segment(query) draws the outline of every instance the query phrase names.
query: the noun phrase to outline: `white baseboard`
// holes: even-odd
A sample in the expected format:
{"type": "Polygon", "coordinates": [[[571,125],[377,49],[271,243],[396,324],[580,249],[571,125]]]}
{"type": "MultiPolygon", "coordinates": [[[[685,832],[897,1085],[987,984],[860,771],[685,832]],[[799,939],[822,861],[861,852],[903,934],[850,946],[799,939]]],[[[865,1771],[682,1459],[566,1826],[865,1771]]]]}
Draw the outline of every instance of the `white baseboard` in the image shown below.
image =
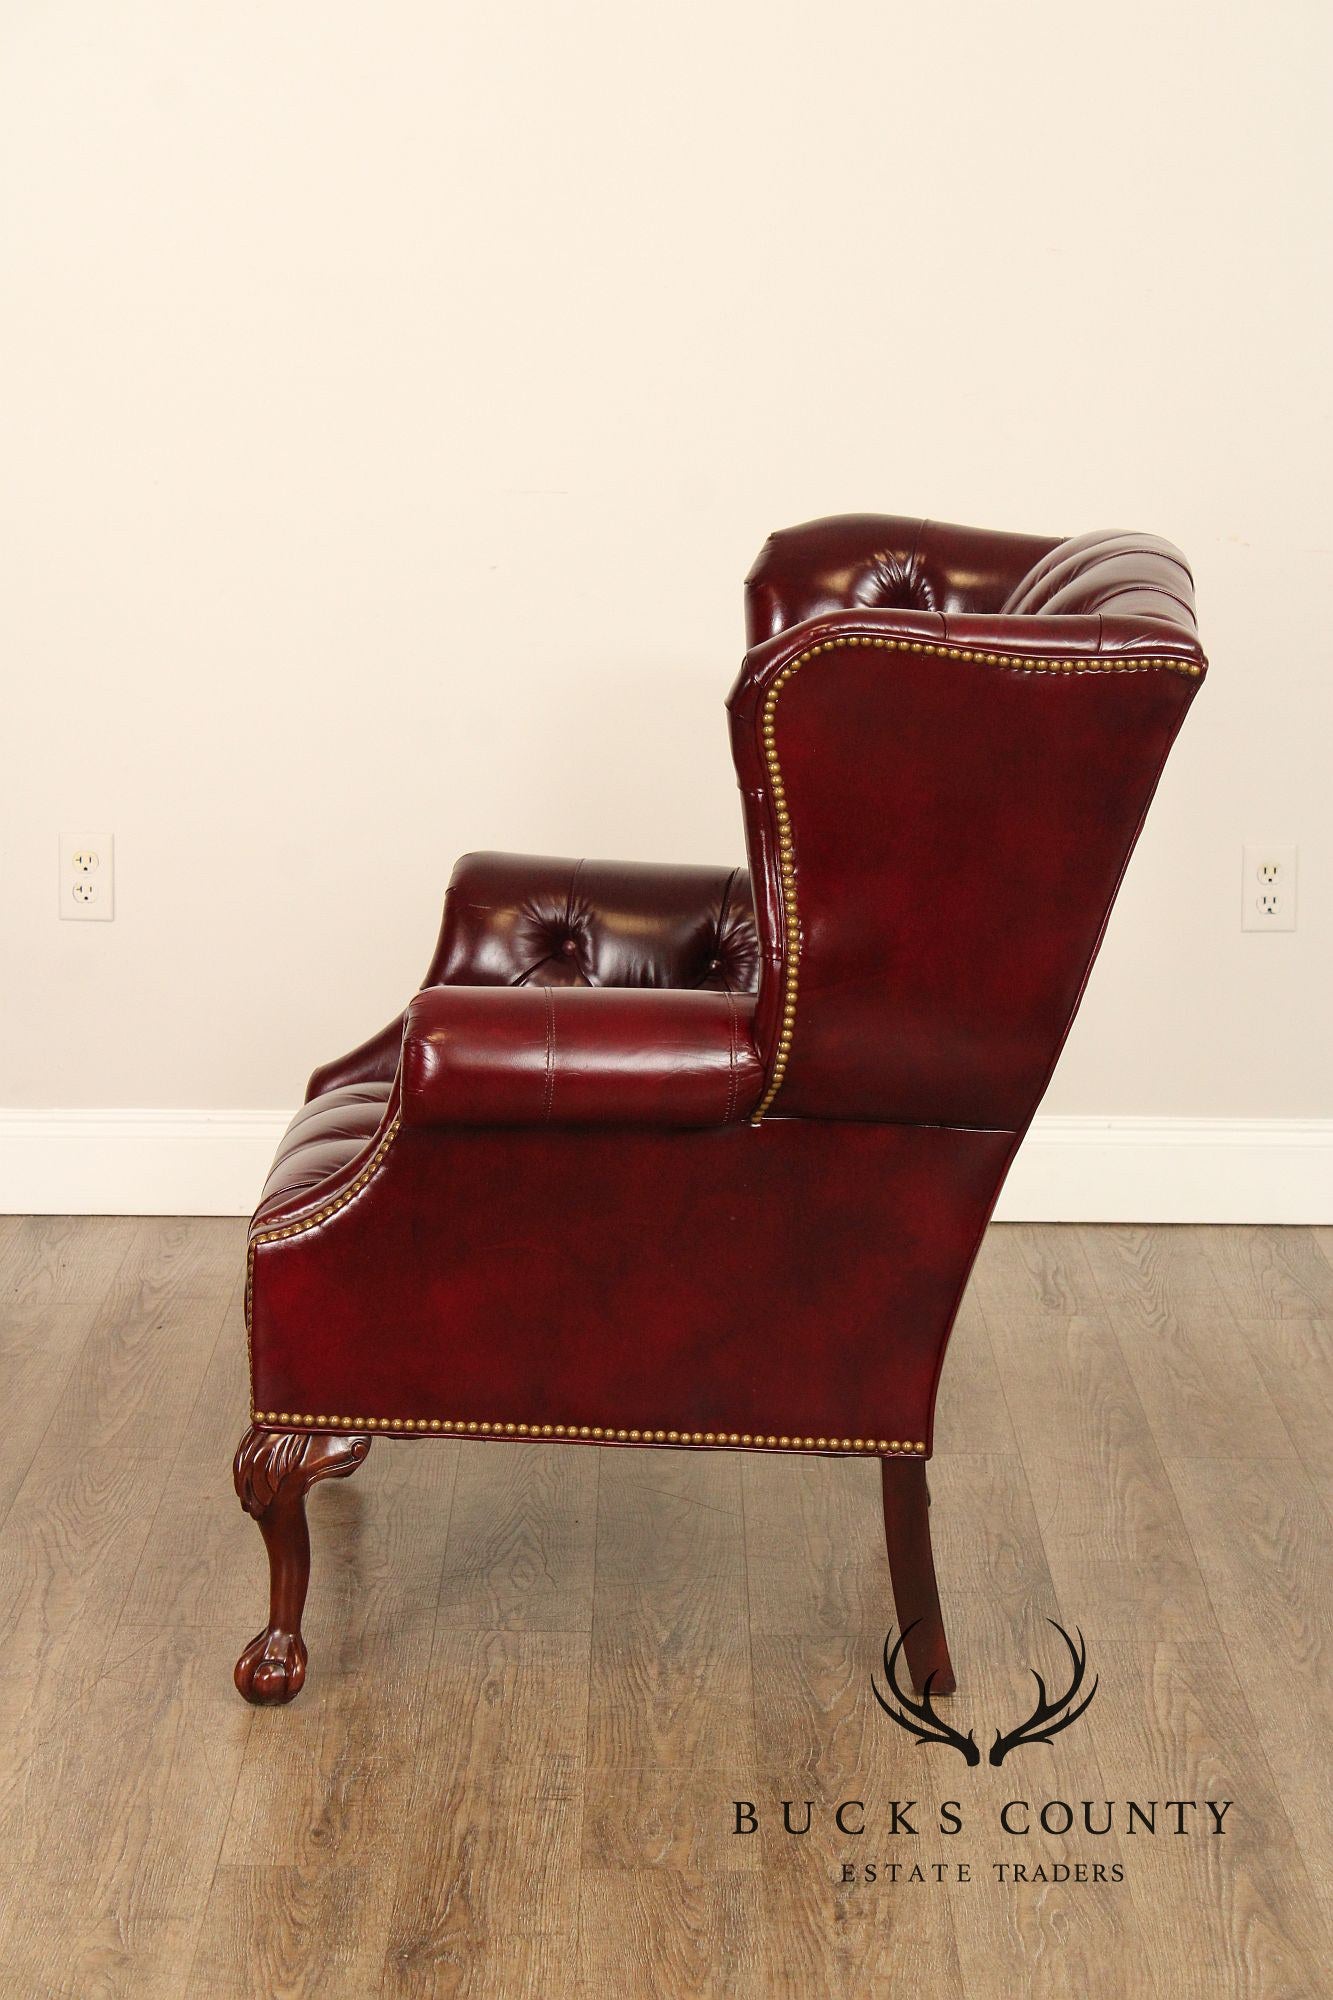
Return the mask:
{"type": "Polygon", "coordinates": [[[1333,1119],[1232,1119],[1193,1117],[1103,1117],[1049,1115],[1037,1117],[1014,1163],[996,1211],[997,1221],[1320,1224],[1333,1221],[1333,1119]]]}
{"type": "MultiPolygon", "coordinates": [[[[1000,1220],[1309,1224],[1333,1222],[1333,1120],[1051,1116],[1038,1118],[1016,1161],[996,1212],[1000,1220]]],[[[135,1109],[51,1110],[0,1110],[0,1213],[245,1215],[250,1212],[289,1116],[283,1111],[135,1109]]]]}
{"type": "Polygon", "coordinates": [[[0,1214],[249,1215],[291,1115],[283,1111],[142,1109],[0,1110],[0,1214]]]}

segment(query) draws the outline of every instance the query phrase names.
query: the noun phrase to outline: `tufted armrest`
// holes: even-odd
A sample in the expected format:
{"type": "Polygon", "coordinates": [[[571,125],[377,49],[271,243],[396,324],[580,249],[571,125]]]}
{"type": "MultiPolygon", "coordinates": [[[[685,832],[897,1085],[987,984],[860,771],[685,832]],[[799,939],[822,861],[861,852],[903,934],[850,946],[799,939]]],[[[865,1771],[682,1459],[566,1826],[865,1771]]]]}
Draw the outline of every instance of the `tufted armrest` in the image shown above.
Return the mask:
{"type": "Polygon", "coordinates": [[[764,1072],[751,1035],[753,1000],[727,992],[443,986],[422,991],[407,1009],[400,1074],[402,1116],[406,1125],[531,1125],[634,1124],[677,1127],[723,1126],[745,1118],[758,1100],[764,1072]]]}
{"type": "MultiPolygon", "coordinates": [[[[758,950],[749,880],[743,868],[646,864],[478,852],[461,857],[448,884],[440,933],[423,985],[655,988],[752,993],[758,983],[758,950]]],[[[402,1042],[404,1018],[401,1014],[356,1049],[314,1071],[307,1088],[307,1101],[348,1085],[393,1079],[402,1042]]]]}

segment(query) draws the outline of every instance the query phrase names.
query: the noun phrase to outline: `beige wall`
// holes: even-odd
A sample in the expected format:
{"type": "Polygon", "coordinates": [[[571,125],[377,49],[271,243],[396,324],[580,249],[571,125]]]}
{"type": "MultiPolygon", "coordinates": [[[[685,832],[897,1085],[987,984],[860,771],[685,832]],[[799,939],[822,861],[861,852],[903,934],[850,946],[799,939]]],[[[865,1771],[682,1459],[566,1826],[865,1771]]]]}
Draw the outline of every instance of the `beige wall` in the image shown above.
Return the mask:
{"type": "Polygon", "coordinates": [[[17,1106],[283,1106],[311,1067],[386,1019],[422,971],[452,856],[469,846],[730,860],[742,847],[721,704],[740,652],[740,577],[768,528],[828,511],[867,507],[1056,533],[1115,523],[1166,532],[1193,558],[1213,673],[1180,741],[1048,1107],[1063,1112],[1312,1116],[1330,1113],[1330,451],[1325,8],[1317,0],[1082,11],[1062,5],[541,4],[2,4],[3,23],[4,671],[3,1098],[17,1106]],[[1294,937],[1240,933],[1240,846],[1248,836],[1301,844],[1301,927],[1294,937]],[[116,833],[118,913],[111,926],[56,921],[56,834],[82,826],[116,833]]]}

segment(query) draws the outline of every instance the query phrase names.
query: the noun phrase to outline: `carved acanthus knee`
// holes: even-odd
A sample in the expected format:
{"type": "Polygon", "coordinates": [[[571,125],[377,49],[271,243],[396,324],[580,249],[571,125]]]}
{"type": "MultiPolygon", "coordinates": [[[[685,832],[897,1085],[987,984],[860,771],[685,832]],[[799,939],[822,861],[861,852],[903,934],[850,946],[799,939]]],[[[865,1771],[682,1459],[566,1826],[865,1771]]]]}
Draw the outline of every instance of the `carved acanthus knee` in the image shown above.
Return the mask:
{"type": "Polygon", "coordinates": [[[243,1509],[260,1522],[274,1500],[295,1487],[302,1498],[311,1485],[323,1477],[344,1477],[354,1472],[367,1456],[372,1440],[366,1434],[340,1434],[312,1431],[278,1431],[251,1426],[239,1445],[233,1466],[236,1491],[243,1509]]]}

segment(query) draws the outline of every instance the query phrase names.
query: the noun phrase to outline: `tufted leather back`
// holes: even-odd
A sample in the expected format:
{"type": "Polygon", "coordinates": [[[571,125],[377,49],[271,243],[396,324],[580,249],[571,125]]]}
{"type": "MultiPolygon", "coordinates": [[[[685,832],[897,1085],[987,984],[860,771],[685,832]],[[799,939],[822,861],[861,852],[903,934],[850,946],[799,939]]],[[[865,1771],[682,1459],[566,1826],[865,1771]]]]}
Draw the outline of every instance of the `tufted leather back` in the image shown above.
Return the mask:
{"type": "Polygon", "coordinates": [[[751,648],[729,702],[763,948],[756,1028],[769,1067],[765,1108],[772,1115],[872,1119],[1021,1131],[1037,1105],[1061,1048],[1167,753],[1205,669],[1194,628],[1192,583],[1179,552],[1152,537],[1100,534],[1065,542],[849,515],[771,537],[748,581],[751,648]]]}
{"type": "Polygon", "coordinates": [[[966,528],[899,517],[851,514],[829,517],[770,535],[746,579],[747,638],[753,646],[796,624],[830,611],[849,609],[909,609],[946,613],[995,611],[1041,559],[1060,546],[1057,540],[966,528]]]}
{"type": "Polygon", "coordinates": [[[427,986],[464,979],[469,984],[642,988],[651,987],[754,992],[758,976],[758,949],[749,882],[744,870],[563,859],[524,862],[519,872],[504,854],[474,853],[460,859],[449,886],[439,946],[425,981],[427,986]]]}
{"type": "Polygon", "coordinates": [[[1001,533],[900,517],[851,514],[827,518],[770,535],[746,580],[747,636],[753,646],[819,614],[855,608],[1055,617],[1099,612],[1158,617],[1196,629],[1192,576],[1180,551],[1160,538],[1118,531],[1096,531],[1068,540],[1001,533]]]}
{"type": "Polygon", "coordinates": [[[1116,613],[1163,618],[1196,629],[1192,575],[1178,549],[1158,538],[1112,531],[1100,531],[1055,544],[1018,583],[1002,607],[1004,614],[1054,616],[1102,612],[1112,607],[1116,613]]]}

